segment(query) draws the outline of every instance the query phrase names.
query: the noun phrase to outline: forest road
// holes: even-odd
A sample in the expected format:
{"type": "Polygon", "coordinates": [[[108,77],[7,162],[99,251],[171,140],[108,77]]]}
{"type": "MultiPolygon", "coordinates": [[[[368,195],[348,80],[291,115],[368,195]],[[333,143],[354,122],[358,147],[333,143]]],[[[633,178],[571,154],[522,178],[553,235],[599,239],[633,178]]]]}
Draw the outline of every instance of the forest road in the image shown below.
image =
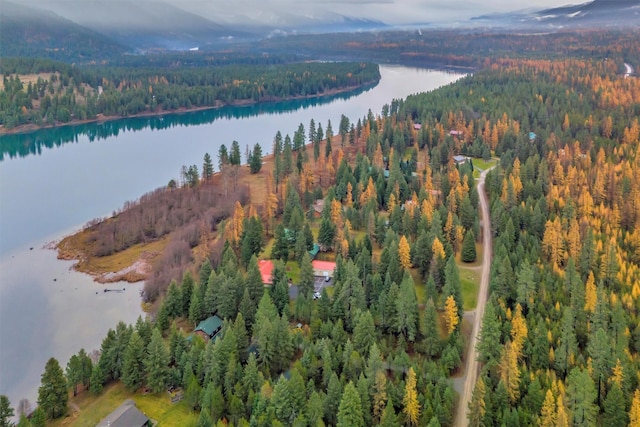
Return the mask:
{"type": "Polygon", "coordinates": [[[487,174],[493,167],[482,172],[478,182],[478,187],[479,201],[482,218],[483,252],[482,271],[471,337],[466,358],[465,375],[466,375],[463,392],[460,396],[454,421],[454,425],[458,427],[467,427],[469,423],[467,415],[468,405],[471,400],[474,388],[478,375],[478,369],[479,365],[477,360],[478,356],[476,348],[478,338],[488,296],[490,274],[490,270],[492,255],[492,233],[488,202],[485,192],[485,179],[487,174]]]}

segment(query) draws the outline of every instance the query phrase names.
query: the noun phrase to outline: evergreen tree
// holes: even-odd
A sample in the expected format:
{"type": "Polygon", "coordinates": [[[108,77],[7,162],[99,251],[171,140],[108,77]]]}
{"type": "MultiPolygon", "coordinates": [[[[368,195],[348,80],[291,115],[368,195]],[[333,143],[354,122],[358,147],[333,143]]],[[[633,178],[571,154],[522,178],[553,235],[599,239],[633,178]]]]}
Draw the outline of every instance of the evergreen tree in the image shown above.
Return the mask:
{"type": "Polygon", "coordinates": [[[250,154],[248,161],[251,173],[256,174],[261,171],[262,166],[263,162],[263,157],[262,148],[260,144],[256,143],[253,149],[250,154]]]}
{"type": "Polygon", "coordinates": [[[5,395],[0,395],[0,427],[9,427],[13,425],[11,418],[15,415],[14,410],[11,406],[8,397],[5,395]]]}
{"type": "Polygon", "coordinates": [[[191,273],[187,270],[183,275],[181,285],[181,292],[182,308],[180,316],[187,317],[189,313],[189,309],[191,304],[191,300],[195,283],[191,273]]]}
{"type": "Polygon", "coordinates": [[[277,224],[274,234],[274,243],[272,247],[271,254],[271,259],[280,259],[287,263],[289,252],[289,242],[283,224],[277,224]]]}
{"type": "Polygon", "coordinates": [[[233,142],[232,140],[231,150],[229,154],[229,163],[232,165],[239,166],[241,163],[241,158],[240,149],[238,141],[234,140],[233,142]]]}
{"type": "Polygon", "coordinates": [[[397,416],[390,398],[387,402],[386,406],[381,418],[379,426],[382,427],[398,427],[397,416]]]}
{"type": "Polygon", "coordinates": [[[397,332],[402,334],[407,341],[414,342],[417,335],[419,326],[419,320],[418,303],[413,280],[410,275],[406,273],[400,285],[398,297],[395,302],[396,306],[395,328],[397,332]]]}
{"type": "Polygon", "coordinates": [[[359,395],[354,384],[350,381],[346,386],[344,390],[337,414],[337,427],[364,427],[364,421],[362,407],[359,395]]]}
{"type": "Polygon", "coordinates": [[[571,422],[573,426],[595,426],[598,412],[598,408],[594,403],[597,396],[595,386],[593,381],[589,375],[588,371],[577,368],[573,368],[570,373],[567,380],[567,405],[571,413],[571,422]]]}
{"type": "Polygon", "coordinates": [[[432,357],[437,355],[440,350],[439,328],[436,308],[432,298],[429,298],[426,304],[424,312],[424,327],[422,344],[424,345],[426,354],[432,357]]]}
{"type": "Polygon", "coordinates": [[[147,385],[153,393],[160,393],[165,387],[168,381],[170,356],[166,348],[159,330],[154,329],[151,340],[147,349],[147,354],[144,363],[145,370],[147,374],[147,385]]]}
{"type": "Polygon", "coordinates": [[[205,153],[203,161],[202,173],[202,177],[205,181],[209,180],[213,176],[214,168],[211,156],[210,157],[209,153],[205,153]]]}
{"type": "Polygon", "coordinates": [[[374,320],[369,310],[365,310],[364,312],[361,312],[357,319],[354,329],[353,338],[354,348],[358,353],[364,357],[368,357],[370,347],[376,342],[376,334],[374,320]]]}
{"type": "Polygon", "coordinates": [[[625,406],[625,397],[619,385],[614,383],[608,393],[604,403],[604,414],[603,425],[609,427],[625,427],[628,425],[629,419],[625,406]]]}
{"type": "Polygon", "coordinates": [[[477,258],[475,237],[473,232],[470,228],[465,234],[462,244],[461,255],[462,261],[468,263],[475,262],[476,258],[477,258]]]}
{"type": "Polygon", "coordinates": [[[144,361],[146,357],[144,343],[140,336],[135,331],[131,336],[131,337],[124,356],[124,363],[122,376],[122,380],[126,388],[132,391],[134,391],[140,388],[144,382],[144,376],[145,372],[144,361]]]}
{"type": "Polygon", "coordinates": [[[55,419],[65,414],[67,410],[68,397],[67,388],[67,383],[63,371],[55,358],[50,358],[47,362],[41,378],[41,384],[38,390],[38,405],[43,411],[45,415],[48,419],[55,419]]]}
{"type": "Polygon", "coordinates": [[[31,427],[46,427],[46,415],[43,409],[39,407],[37,407],[34,411],[31,417],[31,427]]]}
{"type": "Polygon", "coordinates": [[[276,308],[279,314],[282,314],[289,301],[289,293],[288,278],[286,274],[286,268],[285,264],[277,260],[274,265],[273,274],[273,283],[271,289],[271,297],[276,308]]]}
{"type": "Polygon", "coordinates": [[[318,237],[318,243],[324,248],[331,248],[335,237],[336,230],[335,226],[328,218],[323,216],[320,227],[318,237]]]}
{"type": "Polygon", "coordinates": [[[77,387],[81,380],[80,376],[81,374],[81,370],[80,361],[77,355],[73,355],[70,359],[67,364],[66,371],[67,384],[73,391],[74,398],[77,394],[77,387]]]}
{"type": "Polygon", "coordinates": [[[166,312],[169,319],[173,319],[179,317],[183,313],[182,297],[180,289],[179,289],[176,281],[172,280],[169,285],[164,302],[163,303],[166,307],[166,312]]]}

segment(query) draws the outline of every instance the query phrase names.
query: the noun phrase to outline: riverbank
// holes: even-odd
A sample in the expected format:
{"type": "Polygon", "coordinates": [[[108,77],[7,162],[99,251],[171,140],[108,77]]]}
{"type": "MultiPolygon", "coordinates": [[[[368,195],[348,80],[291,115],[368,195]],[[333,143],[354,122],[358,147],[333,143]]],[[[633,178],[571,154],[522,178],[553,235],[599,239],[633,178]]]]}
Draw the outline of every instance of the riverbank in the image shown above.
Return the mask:
{"type": "MultiPolygon", "coordinates": [[[[98,243],[92,235],[92,226],[87,226],[52,245],[57,251],[59,259],[76,261],[73,270],[90,275],[94,281],[104,284],[121,281],[132,283],[146,280],[151,272],[153,264],[161,255],[171,241],[173,235],[181,233],[183,229],[179,228],[157,240],[145,243],[140,243],[126,249],[107,256],[93,256],[94,248],[98,243]]],[[[273,174],[274,164],[273,153],[263,157],[263,167],[257,174],[252,174],[248,165],[243,165],[239,168],[236,185],[249,187],[250,201],[246,204],[261,212],[265,205],[268,192],[268,181],[273,174]]],[[[195,265],[199,265],[204,259],[210,247],[222,235],[216,231],[204,234],[197,246],[191,249],[195,265]]],[[[343,146],[344,157],[354,160],[358,152],[364,153],[366,141],[359,137],[353,145],[345,142],[344,147],[339,135],[334,135],[334,144],[338,147],[343,146]]],[[[330,185],[335,178],[330,176],[328,171],[321,162],[309,162],[309,175],[315,177],[321,186],[330,185]]],[[[216,172],[209,181],[200,183],[199,186],[213,186],[222,189],[226,185],[231,185],[221,172],[216,172]]],[[[281,185],[272,189],[280,200],[284,199],[286,185],[281,185]]],[[[305,146],[308,158],[313,158],[313,144],[309,143],[305,146]]],[[[326,140],[321,140],[320,145],[320,153],[326,150],[326,140]]],[[[112,217],[101,222],[116,220],[112,217]]],[[[192,189],[183,187],[187,191],[192,189]]]]}
{"type": "Polygon", "coordinates": [[[0,136],[7,135],[24,134],[43,129],[48,129],[94,123],[102,123],[132,118],[159,117],[170,114],[177,114],[218,109],[226,107],[239,107],[262,104],[300,100],[322,98],[346,93],[377,84],[379,83],[380,79],[353,86],[337,89],[326,90],[319,94],[309,95],[300,95],[280,98],[276,97],[265,98],[259,101],[248,99],[239,100],[227,103],[220,101],[216,101],[216,105],[208,106],[201,106],[189,108],[180,108],[172,110],[167,110],[147,111],[137,114],[124,116],[118,115],[108,115],[98,114],[95,118],[87,119],[73,119],[68,122],[62,122],[46,123],[39,125],[32,123],[23,124],[7,129],[2,125],[0,125],[0,136]]]}

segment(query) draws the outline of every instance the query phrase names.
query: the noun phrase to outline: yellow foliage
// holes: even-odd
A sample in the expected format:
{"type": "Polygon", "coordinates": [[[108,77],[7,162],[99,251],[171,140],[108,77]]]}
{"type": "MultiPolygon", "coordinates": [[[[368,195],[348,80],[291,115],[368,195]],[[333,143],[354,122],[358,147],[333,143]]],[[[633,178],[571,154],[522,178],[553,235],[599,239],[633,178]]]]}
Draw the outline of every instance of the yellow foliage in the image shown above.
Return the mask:
{"type": "Polygon", "coordinates": [[[444,311],[445,322],[447,329],[448,335],[454,332],[456,328],[459,323],[458,309],[454,298],[451,294],[446,299],[444,311]]]}

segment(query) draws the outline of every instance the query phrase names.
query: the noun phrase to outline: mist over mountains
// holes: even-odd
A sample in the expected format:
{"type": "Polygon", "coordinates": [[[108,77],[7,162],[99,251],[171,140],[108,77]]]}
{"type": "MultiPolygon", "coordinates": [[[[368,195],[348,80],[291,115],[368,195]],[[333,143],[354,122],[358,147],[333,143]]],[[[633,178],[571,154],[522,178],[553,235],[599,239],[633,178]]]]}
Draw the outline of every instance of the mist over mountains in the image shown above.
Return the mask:
{"type": "MultiPolygon", "coordinates": [[[[3,0],[0,16],[0,43],[2,56],[40,56],[61,59],[91,60],[118,55],[123,52],[138,53],[160,50],[218,49],[262,39],[294,34],[374,31],[378,30],[450,27],[459,29],[476,28],[504,28],[540,30],[576,28],[640,26],[640,0],[597,0],[583,4],[513,12],[480,14],[468,19],[463,17],[471,10],[476,10],[478,5],[447,18],[451,4],[443,7],[442,16],[428,13],[436,4],[425,5],[417,0],[349,0],[339,4],[327,0],[295,2],[295,7],[287,7],[289,0],[275,0],[269,1],[241,0],[223,5],[217,1],[193,0],[174,1],[148,0],[26,0],[18,4],[3,0]],[[394,10],[394,14],[384,15],[385,10],[394,10]],[[381,13],[385,20],[373,19],[381,13]]],[[[503,0],[488,0],[485,9],[491,10],[502,4],[503,0]]]]}

